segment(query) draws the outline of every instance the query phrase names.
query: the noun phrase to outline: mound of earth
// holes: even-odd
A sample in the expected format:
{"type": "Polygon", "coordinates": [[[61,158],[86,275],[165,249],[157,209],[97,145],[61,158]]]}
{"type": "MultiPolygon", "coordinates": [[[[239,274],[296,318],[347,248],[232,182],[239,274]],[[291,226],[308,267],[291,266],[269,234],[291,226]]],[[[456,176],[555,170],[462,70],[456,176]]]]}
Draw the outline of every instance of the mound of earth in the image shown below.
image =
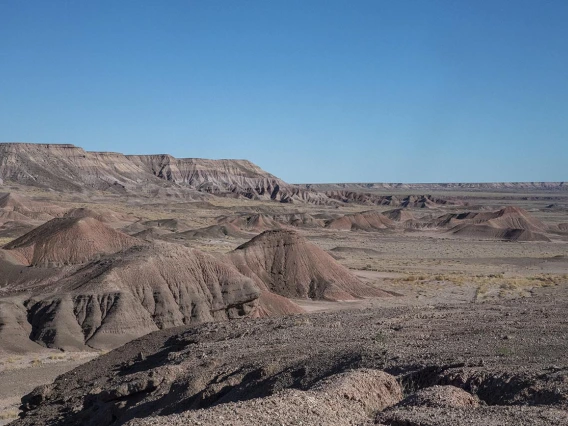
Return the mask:
{"type": "Polygon", "coordinates": [[[2,223],[0,220],[0,238],[11,238],[15,239],[31,231],[36,228],[36,225],[27,221],[20,221],[16,220],[12,221],[11,220],[2,223]]]}
{"type": "Polygon", "coordinates": [[[131,426],[154,425],[158,424],[185,425],[193,424],[214,426],[218,425],[220,419],[229,419],[229,424],[256,425],[260,426],[276,424],[313,424],[342,426],[348,424],[361,424],[369,420],[367,413],[382,409],[395,403],[402,398],[402,390],[394,377],[379,370],[361,369],[338,374],[321,381],[311,389],[304,391],[293,389],[287,389],[259,400],[250,400],[217,405],[206,410],[187,411],[180,415],[172,415],[161,418],[152,418],[145,420],[136,419],[126,424],[131,426]]]}
{"type": "Polygon", "coordinates": [[[567,308],[566,287],[539,290],[532,298],[495,304],[491,303],[369,309],[264,319],[202,324],[198,326],[163,330],[147,335],[57,378],[53,384],[40,387],[22,399],[24,415],[13,426],[47,425],[58,426],[92,425],[169,426],[193,424],[263,424],[343,425],[356,424],[445,426],[467,424],[493,425],[522,424],[554,426],[568,423],[568,357],[565,314],[567,308]],[[505,341],[500,337],[505,330],[514,337],[505,341]]]}
{"type": "Polygon", "coordinates": [[[4,248],[10,251],[28,265],[35,266],[54,266],[84,263],[103,254],[115,253],[135,245],[138,240],[111,228],[99,221],[91,217],[76,218],[75,217],[53,219],[8,244],[4,248]]]}
{"type": "Polygon", "coordinates": [[[375,211],[366,211],[364,212],[349,214],[338,218],[332,219],[326,222],[325,227],[330,229],[343,230],[354,230],[373,231],[386,229],[395,227],[394,221],[383,214],[375,211]]]}
{"type": "Polygon", "coordinates": [[[217,219],[218,223],[223,224],[229,224],[237,227],[241,229],[259,232],[269,230],[293,227],[298,227],[319,228],[324,226],[325,221],[306,213],[273,214],[261,213],[256,213],[252,214],[243,214],[235,216],[222,216],[217,219]]]}
{"type": "Polygon", "coordinates": [[[330,255],[315,245],[309,242],[294,231],[278,230],[274,231],[266,231],[230,253],[230,258],[240,272],[254,280],[260,288],[288,298],[305,298],[331,300],[350,300],[363,297],[390,296],[388,293],[365,284],[356,277],[346,268],[337,263],[330,255]]]}
{"type": "Polygon", "coordinates": [[[243,276],[233,267],[207,254],[178,245],[163,242],[134,247],[124,252],[95,261],[71,271],[56,281],[48,280],[41,285],[37,285],[32,295],[4,300],[7,304],[0,305],[3,312],[0,317],[10,317],[12,321],[2,326],[20,330],[16,335],[25,335],[31,340],[49,347],[65,349],[113,348],[155,330],[199,322],[224,320],[258,315],[257,308],[259,289],[251,280],[243,276]],[[5,312],[8,310],[22,312],[21,318],[5,312]]]}
{"type": "Polygon", "coordinates": [[[451,385],[441,386],[438,385],[422,389],[411,395],[400,402],[398,406],[414,406],[443,407],[475,407],[479,406],[479,400],[469,393],[460,388],[451,385]]]}
{"type": "Polygon", "coordinates": [[[82,207],[83,208],[75,208],[68,211],[62,216],[64,217],[83,218],[90,217],[98,220],[105,223],[127,222],[131,222],[135,219],[127,215],[120,214],[110,210],[99,210],[95,211],[91,209],[82,207]]]}
{"type": "Polygon", "coordinates": [[[12,193],[0,193],[0,220],[39,220],[43,221],[52,219],[54,217],[62,215],[65,209],[55,205],[45,202],[36,201],[24,196],[12,193]]]}
{"type": "Polygon", "coordinates": [[[548,242],[551,241],[546,235],[526,229],[498,228],[489,225],[477,224],[465,224],[461,225],[458,225],[450,230],[451,233],[455,235],[483,239],[496,239],[510,241],[544,241],[548,242]]]}
{"type": "Polygon", "coordinates": [[[166,235],[171,235],[170,231],[155,229],[157,228],[149,228],[133,234],[132,236],[139,239],[147,241],[152,241],[156,239],[161,239],[166,235]]]}

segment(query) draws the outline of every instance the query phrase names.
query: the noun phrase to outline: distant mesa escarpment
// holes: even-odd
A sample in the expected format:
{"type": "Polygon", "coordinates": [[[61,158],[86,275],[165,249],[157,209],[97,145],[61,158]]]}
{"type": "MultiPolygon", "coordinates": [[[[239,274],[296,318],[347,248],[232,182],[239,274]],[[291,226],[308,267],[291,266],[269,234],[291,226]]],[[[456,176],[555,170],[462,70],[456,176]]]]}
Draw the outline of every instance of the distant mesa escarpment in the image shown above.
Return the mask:
{"type": "Polygon", "coordinates": [[[399,190],[415,190],[423,194],[435,190],[502,190],[527,189],[566,190],[568,186],[564,182],[550,183],[438,184],[311,184],[295,185],[287,183],[247,160],[222,159],[176,158],[167,154],[145,155],[128,155],[112,152],[91,152],[69,144],[0,143],[0,185],[17,184],[64,192],[88,193],[94,191],[102,191],[109,194],[205,201],[212,196],[261,200],[271,200],[284,203],[303,203],[336,206],[346,203],[383,206],[417,208],[432,208],[444,205],[464,205],[462,201],[453,196],[415,195],[400,196],[379,194],[372,191],[399,190]]]}
{"type": "Polygon", "coordinates": [[[507,191],[523,189],[547,190],[556,191],[564,191],[568,190],[568,182],[492,182],[470,183],[462,183],[457,182],[453,183],[337,183],[305,184],[301,185],[303,188],[315,190],[320,192],[335,191],[349,191],[360,192],[364,191],[405,190],[409,190],[442,191],[446,190],[453,191],[469,191],[473,192],[490,190],[501,191],[507,191]]]}
{"type": "Polygon", "coordinates": [[[79,192],[95,190],[119,194],[130,194],[152,196],[166,196],[190,199],[204,199],[209,194],[227,197],[245,197],[251,199],[264,199],[282,202],[306,202],[318,204],[327,204],[331,202],[325,195],[288,184],[263,170],[249,161],[243,160],[213,160],[192,158],[177,159],[169,155],[128,155],[106,152],[90,152],[70,144],[1,143],[0,148],[0,177],[5,183],[12,182],[60,191],[79,192]]]}

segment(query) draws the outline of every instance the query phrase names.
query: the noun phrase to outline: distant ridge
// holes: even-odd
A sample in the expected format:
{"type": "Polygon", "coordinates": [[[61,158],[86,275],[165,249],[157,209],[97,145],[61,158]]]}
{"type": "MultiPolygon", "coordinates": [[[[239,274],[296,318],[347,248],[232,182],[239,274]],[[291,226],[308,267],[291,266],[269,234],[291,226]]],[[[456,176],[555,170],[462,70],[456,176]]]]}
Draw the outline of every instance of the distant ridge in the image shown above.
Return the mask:
{"type": "Polygon", "coordinates": [[[523,189],[550,190],[568,191],[568,182],[563,181],[561,182],[504,182],[454,183],[340,183],[300,184],[299,186],[306,189],[310,189],[322,192],[338,190],[366,191],[371,190],[466,190],[474,191],[485,190],[496,190],[503,191],[523,189]]]}

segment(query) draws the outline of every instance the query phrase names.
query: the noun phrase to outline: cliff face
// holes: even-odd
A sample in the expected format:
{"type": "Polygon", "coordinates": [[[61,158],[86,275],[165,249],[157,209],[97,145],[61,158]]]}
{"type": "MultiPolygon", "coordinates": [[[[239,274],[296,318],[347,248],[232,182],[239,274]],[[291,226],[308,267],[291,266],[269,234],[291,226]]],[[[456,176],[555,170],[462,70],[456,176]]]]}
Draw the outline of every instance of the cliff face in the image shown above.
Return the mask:
{"type": "Polygon", "coordinates": [[[6,181],[11,181],[33,186],[48,187],[56,190],[81,191],[88,189],[105,190],[109,189],[120,190],[143,182],[149,178],[143,169],[134,164],[121,154],[117,153],[88,152],[72,145],[61,145],[14,143],[0,144],[0,176],[6,181]]]}
{"type": "Polygon", "coordinates": [[[137,155],[135,156],[128,156],[129,160],[143,168],[148,172],[159,178],[181,185],[187,185],[200,191],[220,195],[238,194],[250,198],[269,198],[284,201],[294,193],[291,186],[247,160],[216,160],[187,158],[177,159],[169,155],[137,155]]]}
{"type": "Polygon", "coordinates": [[[253,199],[270,199],[282,202],[302,201],[323,204],[331,201],[326,196],[313,191],[290,185],[274,176],[247,160],[214,160],[189,158],[177,159],[167,154],[126,156],[120,153],[98,152],[88,152],[81,148],[71,145],[36,144],[24,143],[2,143],[0,147],[0,178],[6,182],[12,182],[63,191],[79,191],[100,190],[118,193],[153,194],[164,193],[164,188],[171,193],[185,197],[203,198],[203,193],[234,197],[241,196],[253,199]]]}

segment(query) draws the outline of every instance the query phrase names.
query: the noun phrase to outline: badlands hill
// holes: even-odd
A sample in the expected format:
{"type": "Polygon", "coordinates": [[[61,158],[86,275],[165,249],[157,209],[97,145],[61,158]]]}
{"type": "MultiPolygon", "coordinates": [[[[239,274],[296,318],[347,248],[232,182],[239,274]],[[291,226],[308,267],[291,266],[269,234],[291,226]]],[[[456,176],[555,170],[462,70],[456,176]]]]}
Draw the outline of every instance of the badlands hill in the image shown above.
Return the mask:
{"type": "Polygon", "coordinates": [[[57,266],[84,263],[98,256],[115,253],[133,246],[138,242],[136,239],[111,228],[94,218],[88,217],[69,217],[53,219],[6,245],[4,249],[9,250],[12,256],[22,260],[26,265],[41,266],[57,266]]]}
{"type": "Polygon", "coordinates": [[[548,231],[548,227],[543,223],[532,216],[522,208],[510,206],[496,211],[486,212],[468,212],[447,214],[437,218],[433,222],[434,226],[450,228],[449,232],[455,235],[462,236],[480,238],[499,239],[513,241],[551,241],[544,233],[548,231]]]}
{"type": "Polygon", "coordinates": [[[282,296],[292,298],[305,298],[329,300],[350,300],[361,297],[391,296],[386,292],[369,286],[358,279],[346,268],[337,263],[331,256],[315,245],[307,241],[294,231],[278,230],[265,232],[239,247],[230,254],[231,260],[240,272],[254,280],[261,289],[267,290],[282,296]]]}
{"type": "Polygon", "coordinates": [[[72,216],[53,219],[7,245],[0,252],[0,267],[6,282],[1,284],[0,313],[0,349],[15,352],[34,350],[44,346],[69,350],[113,348],[152,331],[194,323],[250,317],[262,317],[305,312],[291,298],[340,300],[391,295],[362,282],[322,250],[292,231],[270,231],[259,235],[226,256],[213,256],[178,244],[154,241],[143,241],[115,230],[83,211],[72,210],[72,216]]]}

